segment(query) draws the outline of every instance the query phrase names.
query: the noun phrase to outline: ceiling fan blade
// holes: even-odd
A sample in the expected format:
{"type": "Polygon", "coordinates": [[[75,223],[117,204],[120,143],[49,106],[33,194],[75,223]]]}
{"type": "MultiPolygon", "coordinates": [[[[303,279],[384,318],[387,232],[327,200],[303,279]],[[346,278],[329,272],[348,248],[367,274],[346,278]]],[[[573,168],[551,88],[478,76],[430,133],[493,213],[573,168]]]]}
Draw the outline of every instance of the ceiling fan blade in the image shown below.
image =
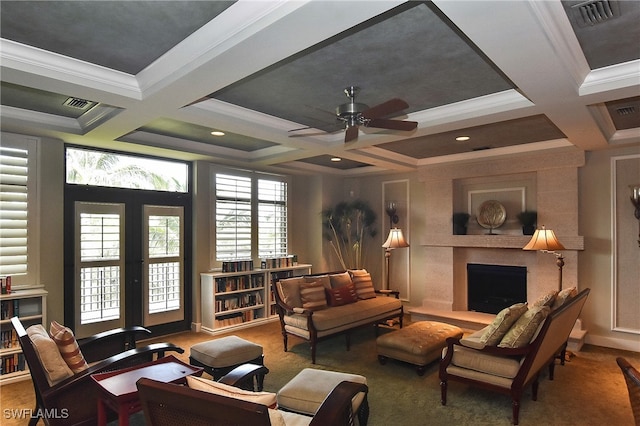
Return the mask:
{"type": "Polygon", "coordinates": [[[395,98],[370,108],[362,112],[362,115],[364,118],[371,119],[388,116],[394,113],[401,111],[405,109],[409,106],[405,101],[397,98],[395,98]]]}
{"type": "Polygon", "coordinates": [[[357,139],[358,135],[358,130],[359,132],[358,126],[349,126],[346,130],[345,134],[345,138],[344,142],[346,143],[354,140],[357,139]]]}
{"type": "Polygon", "coordinates": [[[414,121],[403,121],[399,120],[379,119],[372,119],[367,123],[367,127],[371,127],[388,129],[392,130],[411,131],[417,128],[418,123],[414,121]]]}
{"type": "Polygon", "coordinates": [[[288,132],[294,132],[304,130],[311,129],[315,127],[307,126],[305,127],[296,128],[288,130],[288,132]]]}

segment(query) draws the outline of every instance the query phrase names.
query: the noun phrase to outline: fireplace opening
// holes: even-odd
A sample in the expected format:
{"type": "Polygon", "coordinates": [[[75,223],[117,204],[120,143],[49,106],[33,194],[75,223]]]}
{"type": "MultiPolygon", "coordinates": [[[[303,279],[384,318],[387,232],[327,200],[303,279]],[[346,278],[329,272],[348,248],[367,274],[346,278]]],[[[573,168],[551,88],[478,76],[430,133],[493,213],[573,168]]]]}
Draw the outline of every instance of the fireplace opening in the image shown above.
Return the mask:
{"type": "Polygon", "coordinates": [[[511,266],[480,264],[467,264],[467,288],[468,310],[487,313],[496,314],[505,308],[517,303],[526,302],[527,298],[527,268],[523,266],[511,266]]]}

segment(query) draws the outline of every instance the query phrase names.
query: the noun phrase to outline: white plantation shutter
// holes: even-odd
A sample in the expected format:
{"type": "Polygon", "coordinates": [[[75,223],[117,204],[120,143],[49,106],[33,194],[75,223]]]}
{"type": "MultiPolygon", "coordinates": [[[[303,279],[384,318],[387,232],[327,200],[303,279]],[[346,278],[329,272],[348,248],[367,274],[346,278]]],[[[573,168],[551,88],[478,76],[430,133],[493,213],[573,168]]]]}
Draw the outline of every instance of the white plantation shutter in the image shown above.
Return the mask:
{"type": "Polygon", "coordinates": [[[252,258],[251,245],[252,216],[251,203],[252,183],[251,178],[218,173],[216,177],[216,259],[219,261],[239,259],[248,259],[252,258]]]}
{"type": "Polygon", "coordinates": [[[275,257],[287,255],[287,186],[286,182],[272,180],[258,179],[258,256],[262,258],[265,257],[275,257]]]}
{"type": "Polygon", "coordinates": [[[3,144],[0,148],[0,275],[12,275],[13,284],[26,284],[26,279],[29,269],[29,255],[29,245],[30,241],[29,228],[33,229],[35,223],[29,224],[29,218],[35,208],[35,186],[32,186],[35,181],[35,145],[25,144],[25,148],[11,147],[3,139],[3,144]]]}

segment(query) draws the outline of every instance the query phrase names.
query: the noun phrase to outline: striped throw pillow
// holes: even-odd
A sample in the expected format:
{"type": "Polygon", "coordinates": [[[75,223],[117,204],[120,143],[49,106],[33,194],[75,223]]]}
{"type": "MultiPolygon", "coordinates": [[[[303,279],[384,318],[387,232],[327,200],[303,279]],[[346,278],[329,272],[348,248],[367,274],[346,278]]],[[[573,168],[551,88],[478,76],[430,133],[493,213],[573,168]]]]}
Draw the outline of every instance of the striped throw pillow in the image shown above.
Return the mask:
{"type": "Polygon", "coordinates": [[[356,292],[359,299],[368,299],[376,297],[375,290],[371,278],[370,274],[365,270],[351,270],[350,273],[352,277],[352,281],[355,287],[356,292]]]}
{"type": "Polygon", "coordinates": [[[52,339],[56,344],[61,355],[68,366],[75,374],[83,371],[89,367],[82,353],[71,329],[60,324],[55,321],[52,321],[50,327],[49,333],[52,339]]]}
{"type": "Polygon", "coordinates": [[[315,310],[319,310],[327,308],[327,303],[325,295],[325,288],[322,283],[314,282],[309,283],[300,283],[300,294],[302,302],[302,306],[304,309],[315,310]]]}

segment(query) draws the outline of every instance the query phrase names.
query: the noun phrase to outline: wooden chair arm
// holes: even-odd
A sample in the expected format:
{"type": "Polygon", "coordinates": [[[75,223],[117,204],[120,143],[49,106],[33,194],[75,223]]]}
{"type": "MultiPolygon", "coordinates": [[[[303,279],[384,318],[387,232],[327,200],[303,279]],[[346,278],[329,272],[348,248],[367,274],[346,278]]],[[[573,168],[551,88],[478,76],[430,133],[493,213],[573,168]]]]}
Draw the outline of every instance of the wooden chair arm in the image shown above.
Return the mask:
{"type": "Polygon", "coordinates": [[[112,329],[83,339],[79,339],[78,343],[85,359],[90,363],[100,360],[105,359],[122,352],[136,347],[136,341],[143,337],[149,337],[151,334],[150,330],[140,326],[132,326],[130,327],[112,329]]]}
{"type": "Polygon", "coordinates": [[[267,367],[259,365],[247,363],[248,364],[243,364],[237,367],[219,379],[218,382],[221,383],[241,388],[243,387],[241,385],[259,375],[266,375],[269,371],[267,367]]]}
{"type": "MultiPolygon", "coordinates": [[[[354,396],[361,392],[367,393],[368,389],[367,385],[347,381],[343,381],[335,387],[323,402],[315,414],[310,424],[314,426],[335,425],[345,425],[349,424],[349,418],[352,407],[352,400],[354,396]]],[[[355,416],[355,412],[351,415],[355,416]]]]}

